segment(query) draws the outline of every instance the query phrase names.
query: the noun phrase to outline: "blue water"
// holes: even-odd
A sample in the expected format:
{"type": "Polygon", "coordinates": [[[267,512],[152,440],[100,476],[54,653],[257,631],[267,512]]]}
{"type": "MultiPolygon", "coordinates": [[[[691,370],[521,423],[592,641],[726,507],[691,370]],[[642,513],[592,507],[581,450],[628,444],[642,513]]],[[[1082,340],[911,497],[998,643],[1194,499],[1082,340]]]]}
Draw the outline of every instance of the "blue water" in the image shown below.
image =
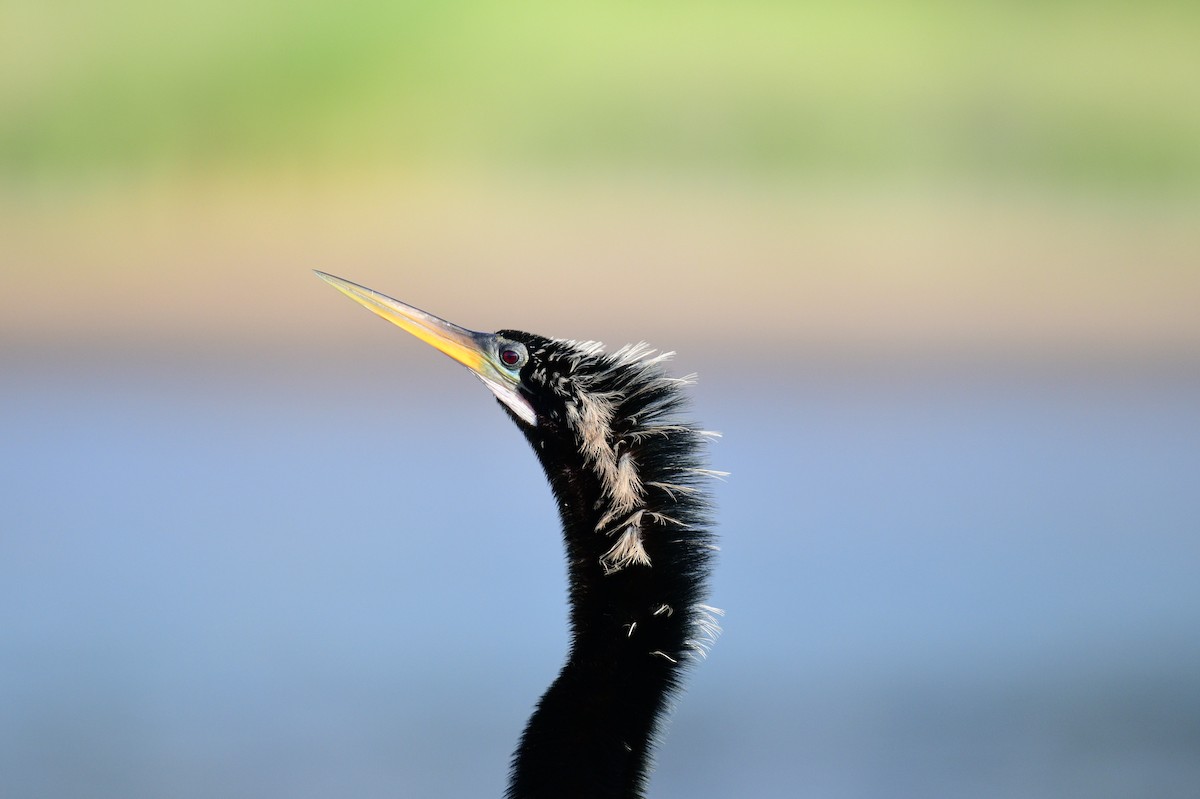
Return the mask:
{"type": "MultiPolygon", "coordinates": [[[[348,366],[335,373],[194,365],[155,366],[6,365],[0,415],[0,797],[500,796],[511,750],[533,702],[555,674],[566,645],[563,573],[553,506],[531,452],[482,388],[452,364],[380,372],[348,366]]],[[[1200,778],[1200,382],[1179,369],[1089,376],[1009,371],[984,376],[953,369],[908,375],[804,367],[711,369],[696,390],[695,415],[726,435],[712,447],[712,465],[733,474],[716,488],[723,548],[712,601],[726,609],[725,634],[693,676],[667,731],[650,792],[659,797],[1195,797],[1200,778]]]]}

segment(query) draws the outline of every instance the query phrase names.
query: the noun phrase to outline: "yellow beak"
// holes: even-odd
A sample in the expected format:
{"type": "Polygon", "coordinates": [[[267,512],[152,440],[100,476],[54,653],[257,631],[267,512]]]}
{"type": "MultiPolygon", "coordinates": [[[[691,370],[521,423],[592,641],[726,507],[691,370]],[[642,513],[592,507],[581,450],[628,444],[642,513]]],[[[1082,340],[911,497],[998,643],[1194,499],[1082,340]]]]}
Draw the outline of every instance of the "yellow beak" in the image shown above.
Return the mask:
{"type": "Polygon", "coordinates": [[[494,334],[480,333],[466,329],[358,284],[315,270],[319,277],[355,301],[466,366],[482,380],[494,394],[520,418],[531,425],[536,425],[536,412],[519,390],[520,379],[518,375],[501,365],[497,359],[497,338],[494,334]]]}
{"type": "Polygon", "coordinates": [[[481,373],[486,357],[482,339],[487,338],[486,334],[475,333],[370,289],[343,279],[316,270],[318,276],[347,296],[384,318],[458,361],[476,373],[481,373]]]}

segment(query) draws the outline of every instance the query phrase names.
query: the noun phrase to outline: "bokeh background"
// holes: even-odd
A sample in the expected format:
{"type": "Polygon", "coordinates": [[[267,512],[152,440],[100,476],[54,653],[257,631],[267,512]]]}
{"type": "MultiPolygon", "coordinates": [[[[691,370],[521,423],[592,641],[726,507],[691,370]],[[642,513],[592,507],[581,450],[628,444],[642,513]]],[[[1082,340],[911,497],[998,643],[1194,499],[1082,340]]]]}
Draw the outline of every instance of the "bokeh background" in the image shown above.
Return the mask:
{"type": "Polygon", "coordinates": [[[173,3],[2,0],[0,33],[0,796],[19,797],[500,796],[516,735],[566,649],[563,572],[552,504],[533,457],[489,397],[463,370],[339,297],[308,270],[337,273],[476,329],[508,328],[677,349],[676,369],[700,372],[693,413],[726,436],[712,447],[723,549],[712,602],[726,609],[725,632],[673,715],[652,784],[654,796],[991,797],[1195,797],[1200,771],[1200,5],[1178,2],[671,3],[218,1],[173,3]]]}

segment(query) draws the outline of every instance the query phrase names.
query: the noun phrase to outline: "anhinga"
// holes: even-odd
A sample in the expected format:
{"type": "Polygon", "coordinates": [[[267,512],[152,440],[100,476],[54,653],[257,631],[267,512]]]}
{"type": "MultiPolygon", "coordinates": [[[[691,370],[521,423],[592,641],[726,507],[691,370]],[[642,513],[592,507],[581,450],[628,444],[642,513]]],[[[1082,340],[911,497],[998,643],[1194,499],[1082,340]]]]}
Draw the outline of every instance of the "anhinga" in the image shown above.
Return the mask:
{"type": "Polygon", "coordinates": [[[606,354],[599,344],[559,340],[508,329],[491,334],[472,332],[359,285],[317,271],[339,291],[468,367],[494,394],[525,435],[544,468],[559,509],[568,564],[571,648],[565,665],[532,714],[513,759],[508,799],[626,799],[643,796],[655,730],[689,656],[703,652],[717,631],[712,609],[702,603],[713,549],[702,479],[718,473],[703,468],[701,452],[708,433],[678,418],[688,378],[669,377],[660,365],[671,353],[656,355],[642,343],[606,354]]]}

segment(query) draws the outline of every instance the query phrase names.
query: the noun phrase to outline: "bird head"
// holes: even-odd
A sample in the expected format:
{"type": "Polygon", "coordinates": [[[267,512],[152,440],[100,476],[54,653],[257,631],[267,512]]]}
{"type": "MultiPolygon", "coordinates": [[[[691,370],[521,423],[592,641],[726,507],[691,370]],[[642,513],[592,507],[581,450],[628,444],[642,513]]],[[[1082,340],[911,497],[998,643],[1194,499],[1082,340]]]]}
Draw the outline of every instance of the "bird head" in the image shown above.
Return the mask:
{"type": "Polygon", "coordinates": [[[646,374],[649,367],[671,353],[648,359],[651,350],[643,344],[606,354],[599,343],[561,340],[515,330],[503,330],[493,333],[472,331],[353,282],[318,271],[317,275],[347,296],[467,367],[480,379],[527,432],[544,425],[556,428],[566,425],[578,433],[586,433],[588,427],[607,426],[612,420],[612,402],[623,398],[628,387],[646,374]]]}
{"type": "Polygon", "coordinates": [[[706,434],[675,417],[684,401],[679,389],[691,379],[669,377],[658,364],[673,353],[656,353],[643,343],[607,353],[599,343],[561,340],[513,330],[484,333],[468,330],[365,287],[317,271],[317,275],[359,303],[463,364],[487,386],[519,425],[545,467],[552,484],[567,471],[586,482],[595,496],[586,506],[594,529],[625,528],[630,534],[618,552],[601,559],[607,569],[620,568],[611,564],[650,561],[633,540],[654,493],[675,513],[677,493],[695,494],[699,459],[695,453],[706,434]],[[648,474],[666,477],[654,482],[648,474]]]}

